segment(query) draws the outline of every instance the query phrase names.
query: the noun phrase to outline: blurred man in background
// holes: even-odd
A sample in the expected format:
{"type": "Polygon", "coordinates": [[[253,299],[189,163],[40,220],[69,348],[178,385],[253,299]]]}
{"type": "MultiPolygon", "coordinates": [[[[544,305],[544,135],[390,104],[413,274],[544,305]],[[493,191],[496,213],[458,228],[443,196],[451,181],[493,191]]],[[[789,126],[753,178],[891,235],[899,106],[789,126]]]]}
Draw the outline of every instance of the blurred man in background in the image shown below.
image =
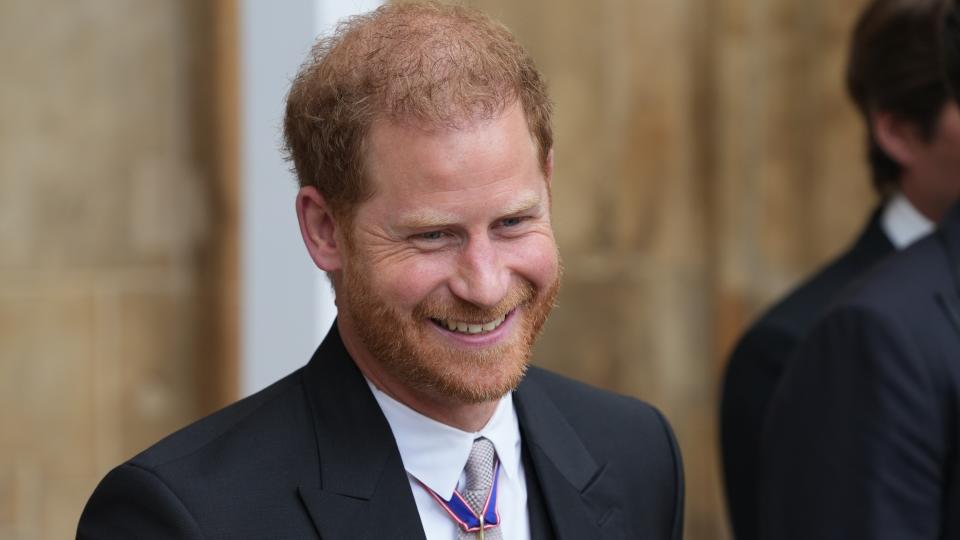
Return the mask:
{"type": "MultiPolygon", "coordinates": [[[[801,345],[797,357],[790,363],[771,405],[762,441],[760,507],[762,538],[782,540],[798,539],[960,539],[960,290],[960,207],[958,203],[948,212],[935,233],[877,266],[839,300],[801,345]]],[[[941,144],[944,203],[960,190],[960,114],[957,100],[945,105],[935,132],[941,144]]],[[[953,3],[943,28],[945,71],[955,86],[960,70],[960,7],[953,3]]],[[[934,37],[938,34],[936,25],[926,26],[934,37]]]]}
{"type": "Polygon", "coordinates": [[[315,264],[330,275],[340,316],[308,365],[269,388],[171,436],[110,473],[97,488],[80,519],[80,538],[428,538],[433,539],[622,538],[681,539],[684,493],[679,453],[667,422],[648,404],[596,390],[527,365],[533,342],[553,306],[561,272],[550,216],[553,167],[551,109],[545,86],[530,57],[504,27],[469,9],[431,4],[389,5],[350,21],[317,45],[295,80],[287,101],[284,136],[301,185],[296,202],[302,237],[315,264]]]}
{"type": "Polygon", "coordinates": [[[948,103],[946,83],[943,79],[936,28],[945,0],[874,0],[867,5],[856,25],[852,38],[847,71],[847,88],[866,124],[868,155],[873,182],[882,201],[851,248],[781,300],[746,331],[733,352],[726,371],[721,408],[721,436],[726,491],[735,537],[740,540],[757,539],[758,507],[758,457],[761,429],[774,391],[797,346],[838,293],[889,254],[905,248],[932,230],[933,224],[941,220],[960,193],[956,176],[960,171],[957,106],[948,103]]]}

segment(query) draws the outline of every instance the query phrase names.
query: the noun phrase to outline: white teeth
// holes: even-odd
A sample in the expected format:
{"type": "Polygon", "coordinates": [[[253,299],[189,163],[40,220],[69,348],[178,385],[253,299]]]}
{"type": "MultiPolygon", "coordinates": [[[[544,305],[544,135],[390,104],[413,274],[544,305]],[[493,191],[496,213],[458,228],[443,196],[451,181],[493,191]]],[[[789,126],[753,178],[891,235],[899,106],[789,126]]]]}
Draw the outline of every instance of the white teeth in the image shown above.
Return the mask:
{"type": "Polygon", "coordinates": [[[441,325],[446,327],[449,330],[463,333],[476,334],[485,332],[489,332],[497,328],[504,321],[506,316],[502,316],[488,323],[478,324],[470,324],[462,321],[446,320],[438,321],[441,325]]]}

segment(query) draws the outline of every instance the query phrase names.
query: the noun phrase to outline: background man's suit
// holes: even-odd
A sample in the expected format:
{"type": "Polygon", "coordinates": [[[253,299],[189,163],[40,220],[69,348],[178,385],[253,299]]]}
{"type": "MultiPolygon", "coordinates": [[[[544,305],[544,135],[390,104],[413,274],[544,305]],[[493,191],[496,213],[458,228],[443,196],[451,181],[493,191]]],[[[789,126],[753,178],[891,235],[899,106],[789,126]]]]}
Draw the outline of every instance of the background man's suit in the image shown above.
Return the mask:
{"type": "MultiPolygon", "coordinates": [[[[111,472],[99,485],[84,511],[78,531],[78,538],[319,538],[330,540],[373,538],[419,539],[424,537],[408,480],[388,425],[366,383],[345,350],[335,326],[308,365],[269,388],[176,433],[111,472]]],[[[668,424],[654,408],[635,400],[603,392],[532,367],[514,396],[523,439],[532,539],[678,539],[682,538],[683,479],[679,452],[668,424]]]]}
{"type": "Polygon", "coordinates": [[[957,256],[960,252],[960,206],[943,221],[940,231],[881,263],[839,301],[810,334],[787,369],[771,404],[761,445],[761,536],[772,539],[919,539],[960,538],[960,460],[957,453],[960,428],[960,302],[957,278],[957,256]]]}
{"type": "Polygon", "coordinates": [[[757,538],[757,468],[762,424],[771,399],[788,359],[795,351],[800,341],[810,330],[818,318],[840,291],[895,249],[883,231],[880,222],[882,212],[877,210],[858,239],[850,249],[792,292],[760,318],[742,337],[730,358],[725,377],[721,406],[721,440],[726,492],[735,536],[738,540],[752,540],[757,538]]]}

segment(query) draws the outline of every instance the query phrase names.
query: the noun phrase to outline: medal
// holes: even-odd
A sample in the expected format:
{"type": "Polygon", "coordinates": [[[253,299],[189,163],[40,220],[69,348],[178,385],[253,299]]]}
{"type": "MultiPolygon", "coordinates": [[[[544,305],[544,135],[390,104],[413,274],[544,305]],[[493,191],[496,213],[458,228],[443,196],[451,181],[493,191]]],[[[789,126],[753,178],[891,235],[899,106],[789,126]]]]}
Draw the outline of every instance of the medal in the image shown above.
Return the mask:
{"type": "Polygon", "coordinates": [[[500,465],[498,461],[494,469],[493,483],[483,508],[479,515],[473,510],[459,492],[455,489],[452,497],[449,501],[445,500],[422,482],[418,481],[431,496],[465,532],[476,532],[480,540],[484,539],[484,531],[499,525],[500,517],[497,508],[497,497],[500,465]]]}

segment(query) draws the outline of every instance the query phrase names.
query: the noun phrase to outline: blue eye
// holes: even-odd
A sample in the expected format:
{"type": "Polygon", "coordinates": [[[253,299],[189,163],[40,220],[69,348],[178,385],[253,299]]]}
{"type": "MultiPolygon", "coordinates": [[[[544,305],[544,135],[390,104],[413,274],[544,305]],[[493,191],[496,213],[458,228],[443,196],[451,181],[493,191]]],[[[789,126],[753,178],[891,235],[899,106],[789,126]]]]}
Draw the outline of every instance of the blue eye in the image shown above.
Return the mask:
{"type": "Polygon", "coordinates": [[[425,240],[439,240],[443,238],[444,234],[442,231],[430,231],[428,232],[422,233],[418,235],[417,234],[418,238],[425,240]]]}
{"type": "Polygon", "coordinates": [[[505,227],[512,227],[518,225],[522,222],[522,218],[518,217],[513,217],[509,218],[501,219],[501,225],[505,227]]]}

